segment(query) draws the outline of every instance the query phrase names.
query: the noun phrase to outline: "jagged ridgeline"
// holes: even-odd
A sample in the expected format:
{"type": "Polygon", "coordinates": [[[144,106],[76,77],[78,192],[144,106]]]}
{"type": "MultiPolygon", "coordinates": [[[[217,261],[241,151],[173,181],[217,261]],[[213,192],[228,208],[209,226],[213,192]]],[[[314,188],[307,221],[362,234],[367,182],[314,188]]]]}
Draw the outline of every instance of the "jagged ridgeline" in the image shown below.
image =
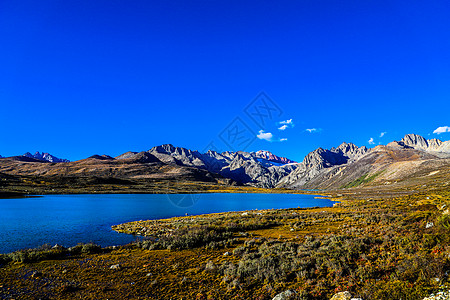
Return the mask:
{"type": "Polygon", "coordinates": [[[73,162],[55,157],[50,154],[37,152],[33,155],[28,152],[24,155],[0,159],[0,172],[8,175],[47,176],[87,177],[92,176],[125,179],[168,179],[216,182],[225,178],[231,183],[267,188],[322,189],[334,189],[376,185],[415,184],[415,179],[431,174],[448,174],[450,158],[450,141],[443,142],[437,139],[428,140],[416,134],[408,134],[400,141],[396,141],[369,149],[365,146],[359,147],[351,143],[343,143],[336,148],[326,149],[319,148],[311,152],[299,163],[284,157],[277,156],[267,151],[247,152],[242,151],[218,153],[210,150],[205,153],[167,144],[154,147],[147,151],[137,152],[127,152],[115,158],[107,155],[94,155],[86,159],[73,162]]]}

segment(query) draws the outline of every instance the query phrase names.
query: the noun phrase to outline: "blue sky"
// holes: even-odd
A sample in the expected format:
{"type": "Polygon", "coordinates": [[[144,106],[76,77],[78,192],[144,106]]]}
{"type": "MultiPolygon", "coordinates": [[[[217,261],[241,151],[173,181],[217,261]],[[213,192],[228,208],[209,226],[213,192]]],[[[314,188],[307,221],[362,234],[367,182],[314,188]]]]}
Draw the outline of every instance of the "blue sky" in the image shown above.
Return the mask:
{"type": "Polygon", "coordinates": [[[429,138],[450,139],[450,133],[433,134],[438,127],[449,126],[450,96],[450,3],[445,1],[281,1],[18,1],[2,0],[0,4],[0,155],[7,156],[42,150],[74,161],[95,154],[118,155],[129,150],[140,151],[165,143],[201,150],[212,144],[218,150],[237,150],[238,141],[242,150],[253,151],[264,149],[298,161],[317,147],[331,148],[345,141],[368,146],[371,137],[374,144],[398,140],[408,133],[417,133],[429,138]],[[264,110],[260,96],[279,110],[264,110]],[[247,137],[234,140],[230,132],[236,129],[247,137]],[[264,124],[253,113],[256,106],[264,117],[264,124]],[[289,124],[279,124],[290,119],[289,124]]]}

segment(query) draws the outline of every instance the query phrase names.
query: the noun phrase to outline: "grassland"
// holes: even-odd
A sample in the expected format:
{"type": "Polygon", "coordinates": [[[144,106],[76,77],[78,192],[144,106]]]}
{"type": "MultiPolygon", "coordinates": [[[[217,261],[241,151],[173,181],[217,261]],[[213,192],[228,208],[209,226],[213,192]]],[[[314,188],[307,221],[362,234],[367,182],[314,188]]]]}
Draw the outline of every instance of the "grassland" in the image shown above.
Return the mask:
{"type": "Polygon", "coordinates": [[[310,193],[306,191],[296,191],[288,189],[268,189],[246,186],[230,185],[226,179],[218,179],[217,182],[207,182],[195,180],[177,179],[124,179],[108,177],[51,177],[6,175],[0,173],[0,197],[5,198],[12,198],[30,195],[59,194],[120,194],[149,193],[163,194],[182,193],[239,193],[243,192],[248,193],[310,193]]]}
{"type": "Polygon", "coordinates": [[[271,299],[278,293],[289,289],[296,292],[293,299],[329,299],[336,292],[348,290],[355,296],[365,299],[420,299],[436,291],[450,289],[448,274],[450,267],[450,191],[447,185],[434,185],[399,191],[349,189],[329,194],[339,202],[329,208],[265,210],[217,214],[128,223],[115,226],[115,230],[147,237],[150,239],[119,247],[102,249],[92,245],[81,245],[72,249],[48,248],[18,252],[0,256],[0,299],[263,299],[271,299]]]}

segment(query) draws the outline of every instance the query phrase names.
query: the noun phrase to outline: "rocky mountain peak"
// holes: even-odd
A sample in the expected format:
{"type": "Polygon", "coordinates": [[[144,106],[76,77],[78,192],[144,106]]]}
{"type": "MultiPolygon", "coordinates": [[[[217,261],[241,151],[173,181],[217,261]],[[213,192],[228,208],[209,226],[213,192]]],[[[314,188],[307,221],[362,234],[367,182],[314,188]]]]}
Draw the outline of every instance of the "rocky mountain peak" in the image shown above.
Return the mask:
{"type": "Polygon", "coordinates": [[[450,141],[441,142],[443,141],[434,138],[428,140],[421,136],[416,134],[406,134],[399,142],[395,141],[388,144],[387,146],[393,148],[407,148],[425,151],[428,152],[438,152],[445,156],[450,152],[450,141]]]}
{"type": "Polygon", "coordinates": [[[414,148],[427,149],[429,145],[428,146],[428,141],[423,137],[419,135],[415,134],[407,134],[402,138],[401,143],[402,141],[404,145],[409,146],[414,148]]]}
{"type": "Polygon", "coordinates": [[[137,152],[129,151],[127,152],[122,154],[114,158],[121,160],[119,159],[127,159],[132,158],[137,154],[139,153],[137,152]]]}
{"type": "Polygon", "coordinates": [[[69,160],[65,159],[61,159],[54,156],[48,153],[45,153],[35,152],[35,154],[30,154],[32,153],[28,152],[22,155],[22,156],[30,158],[39,159],[37,160],[52,162],[56,163],[63,162],[70,162],[69,160]]]}
{"type": "Polygon", "coordinates": [[[436,151],[438,151],[441,146],[442,146],[443,142],[441,140],[434,138],[433,139],[429,139],[428,142],[428,146],[431,150],[436,151]]]}
{"type": "Polygon", "coordinates": [[[175,147],[171,144],[162,144],[164,145],[156,146],[154,147],[149,150],[149,152],[156,152],[169,154],[174,152],[175,151],[175,147]]]}
{"type": "Polygon", "coordinates": [[[260,151],[255,152],[255,156],[258,158],[266,160],[270,162],[281,164],[283,164],[296,163],[296,162],[285,157],[280,157],[268,151],[262,150],[258,150],[260,151]]]}

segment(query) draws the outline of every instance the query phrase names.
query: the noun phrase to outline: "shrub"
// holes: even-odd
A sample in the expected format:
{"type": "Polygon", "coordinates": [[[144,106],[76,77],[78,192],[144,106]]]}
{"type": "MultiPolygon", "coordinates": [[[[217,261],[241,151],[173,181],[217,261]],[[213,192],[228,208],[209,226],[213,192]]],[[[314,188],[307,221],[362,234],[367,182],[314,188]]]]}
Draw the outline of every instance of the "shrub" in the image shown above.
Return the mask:
{"type": "Polygon", "coordinates": [[[35,249],[29,249],[21,250],[5,255],[6,260],[25,263],[43,261],[43,260],[58,259],[64,257],[68,254],[68,250],[63,247],[56,247],[52,248],[48,245],[45,245],[35,249]]]}

